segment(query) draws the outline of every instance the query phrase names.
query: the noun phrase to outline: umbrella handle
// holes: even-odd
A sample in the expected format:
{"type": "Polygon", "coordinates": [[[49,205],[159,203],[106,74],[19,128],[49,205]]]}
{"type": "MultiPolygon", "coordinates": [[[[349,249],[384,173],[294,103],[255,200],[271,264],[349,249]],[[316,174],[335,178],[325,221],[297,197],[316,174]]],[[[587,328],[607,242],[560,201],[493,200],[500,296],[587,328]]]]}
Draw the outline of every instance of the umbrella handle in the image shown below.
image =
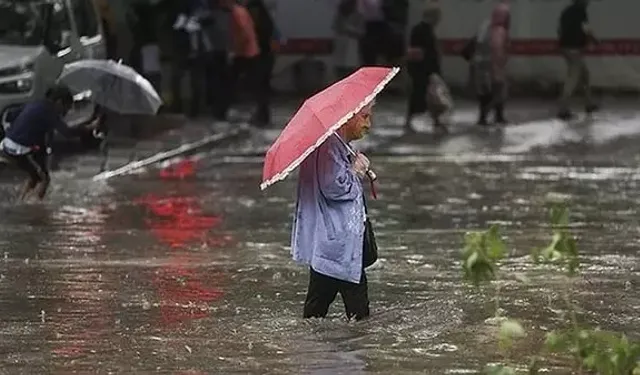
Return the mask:
{"type": "Polygon", "coordinates": [[[368,179],[369,177],[371,191],[373,199],[376,199],[377,201],[377,193],[375,185],[375,181],[377,180],[377,175],[371,170],[367,170],[367,172],[366,172],[368,179]]]}
{"type": "Polygon", "coordinates": [[[373,170],[369,169],[366,172],[366,173],[369,178],[371,182],[375,182],[378,178],[376,173],[373,170]]]}

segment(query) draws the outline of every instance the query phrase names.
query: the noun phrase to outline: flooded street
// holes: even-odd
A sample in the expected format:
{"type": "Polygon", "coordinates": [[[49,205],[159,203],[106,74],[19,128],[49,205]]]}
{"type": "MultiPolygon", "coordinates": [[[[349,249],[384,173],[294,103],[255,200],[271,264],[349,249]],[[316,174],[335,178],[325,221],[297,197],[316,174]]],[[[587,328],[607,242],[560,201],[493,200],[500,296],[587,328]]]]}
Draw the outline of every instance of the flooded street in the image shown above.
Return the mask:
{"type": "MultiPolygon", "coordinates": [[[[472,127],[474,112],[462,111],[457,120],[463,123],[444,138],[436,139],[430,134],[402,137],[401,122],[382,102],[372,136],[360,146],[368,151],[379,178],[377,201],[370,200],[370,212],[378,238],[381,260],[368,271],[372,318],[362,322],[345,322],[341,299],[333,303],[328,320],[301,320],[309,272],[290,260],[290,226],[295,197],[295,175],[262,193],[258,187],[262,173],[261,154],[278,133],[277,129],[255,134],[250,139],[131,175],[93,183],[90,173],[63,169],[54,174],[54,189],[47,203],[16,205],[3,199],[0,225],[0,374],[58,374],[157,373],[181,375],[238,373],[309,374],[448,374],[475,373],[488,363],[500,360],[489,319],[493,315],[491,293],[480,293],[463,281],[460,260],[464,232],[499,223],[511,253],[503,270],[527,276],[528,284],[509,278],[502,282],[502,314],[520,320],[529,334],[525,346],[536,351],[546,332],[563,323],[557,302],[565,281],[557,273],[531,264],[530,249],[547,245],[550,238],[547,209],[550,197],[560,195],[569,198],[574,231],[582,257],[582,276],[574,283],[572,296],[582,309],[583,321],[640,339],[640,233],[638,229],[640,170],[637,165],[637,146],[640,139],[640,114],[619,109],[571,125],[541,118],[489,133],[472,127]]],[[[561,361],[544,363],[550,374],[569,373],[561,361]]],[[[13,194],[11,182],[0,182],[0,193],[13,194]]]]}

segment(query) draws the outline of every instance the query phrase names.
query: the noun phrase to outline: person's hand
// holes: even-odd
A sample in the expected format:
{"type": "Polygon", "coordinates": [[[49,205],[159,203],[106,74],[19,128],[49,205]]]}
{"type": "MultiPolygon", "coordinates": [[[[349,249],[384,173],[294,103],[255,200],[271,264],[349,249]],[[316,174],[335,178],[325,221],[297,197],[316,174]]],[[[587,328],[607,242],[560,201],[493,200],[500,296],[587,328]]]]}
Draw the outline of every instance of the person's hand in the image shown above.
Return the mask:
{"type": "Polygon", "coordinates": [[[363,154],[358,152],[354,159],[352,166],[353,169],[359,177],[363,178],[368,170],[369,170],[370,162],[368,158],[363,154]]]}

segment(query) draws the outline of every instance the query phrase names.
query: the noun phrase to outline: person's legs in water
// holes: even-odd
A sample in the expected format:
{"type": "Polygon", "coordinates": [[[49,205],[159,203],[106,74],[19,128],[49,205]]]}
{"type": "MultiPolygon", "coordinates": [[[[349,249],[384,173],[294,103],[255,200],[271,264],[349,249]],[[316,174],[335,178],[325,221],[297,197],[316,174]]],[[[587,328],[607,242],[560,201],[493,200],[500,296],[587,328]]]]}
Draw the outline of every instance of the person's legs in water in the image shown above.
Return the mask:
{"type": "Polygon", "coordinates": [[[260,55],[256,60],[255,68],[254,68],[256,79],[255,91],[257,108],[252,122],[259,126],[266,126],[270,124],[271,120],[270,102],[271,92],[271,81],[273,69],[275,61],[273,54],[267,53],[260,55]]]}
{"type": "Polygon", "coordinates": [[[213,104],[215,100],[215,90],[214,86],[219,82],[216,81],[215,72],[213,71],[214,63],[213,52],[208,52],[203,56],[203,60],[204,86],[205,108],[209,108],[211,112],[210,114],[215,115],[213,104]]]}
{"type": "Polygon", "coordinates": [[[211,71],[212,77],[212,98],[213,102],[211,103],[215,120],[220,121],[226,121],[229,107],[229,96],[228,98],[230,79],[230,70],[227,51],[218,50],[212,53],[211,71]]]}
{"type": "Polygon", "coordinates": [[[326,317],[329,308],[332,302],[334,301],[340,286],[340,281],[336,279],[321,274],[317,272],[310,267],[310,274],[308,290],[304,306],[303,318],[322,318],[326,317]]]}
{"type": "Polygon", "coordinates": [[[23,155],[10,155],[3,151],[3,156],[14,163],[19,168],[28,174],[28,178],[21,187],[19,192],[18,199],[24,201],[35,191],[40,199],[44,198],[50,179],[47,169],[47,157],[46,150],[39,151],[41,150],[23,155]]]}
{"type": "Polygon", "coordinates": [[[570,109],[570,101],[581,78],[583,72],[582,71],[580,63],[580,51],[576,50],[563,50],[563,57],[566,63],[567,69],[564,85],[559,105],[558,117],[564,120],[568,120],[572,118],[573,114],[570,109]]]}
{"type": "Polygon", "coordinates": [[[339,291],[344,302],[347,318],[350,320],[354,318],[357,322],[370,316],[368,292],[368,285],[365,271],[363,268],[361,279],[359,284],[342,281],[340,283],[339,291]]]}
{"type": "Polygon", "coordinates": [[[579,56],[580,76],[580,84],[584,90],[585,110],[586,114],[590,114],[598,110],[599,110],[599,106],[594,103],[590,82],[590,73],[586,64],[583,53],[579,56]]]}
{"type": "Polygon", "coordinates": [[[34,168],[34,169],[38,175],[39,179],[35,188],[34,191],[39,200],[43,200],[50,184],[50,177],[47,166],[47,161],[48,155],[46,150],[39,150],[31,154],[27,155],[34,168]]]}
{"type": "Polygon", "coordinates": [[[504,112],[504,107],[506,100],[506,83],[495,83],[493,87],[493,97],[494,105],[493,107],[495,115],[495,123],[502,125],[506,125],[508,122],[505,117],[504,112]]]}
{"type": "Polygon", "coordinates": [[[249,65],[250,63],[250,59],[243,57],[235,57],[229,69],[228,80],[228,84],[226,96],[227,100],[227,104],[225,113],[227,113],[231,110],[233,106],[237,104],[239,87],[242,78],[247,74],[249,65]]]}
{"type": "Polygon", "coordinates": [[[205,70],[204,56],[197,54],[189,58],[188,67],[190,79],[191,97],[191,104],[189,114],[192,118],[199,117],[203,98],[203,93],[206,86],[206,80],[203,81],[205,70]]]}
{"type": "Polygon", "coordinates": [[[485,93],[478,96],[479,112],[479,116],[477,124],[481,126],[489,126],[488,119],[487,119],[492,101],[492,97],[491,93],[485,93]]]}
{"type": "Polygon", "coordinates": [[[428,84],[428,77],[420,72],[410,73],[411,79],[411,90],[405,123],[405,133],[415,133],[415,130],[412,125],[412,120],[415,115],[423,113],[427,110],[426,99],[428,84]]]}
{"type": "Polygon", "coordinates": [[[171,110],[177,113],[181,113],[183,109],[182,80],[184,75],[184,70],[186,67],[186,65],[182,59],[176,56],[173,56],[171,67],[171,74],[170,72],[171,80],[171,110]]]}
{"type": "Polygon", "coordinates": [[[429,109],[429,113],[432,120],[433,127],[436,134],[447,134],[448,130],[447,126],[443,123],[441,117],[443,113],[442,111],[434,110],[429,109]]]}

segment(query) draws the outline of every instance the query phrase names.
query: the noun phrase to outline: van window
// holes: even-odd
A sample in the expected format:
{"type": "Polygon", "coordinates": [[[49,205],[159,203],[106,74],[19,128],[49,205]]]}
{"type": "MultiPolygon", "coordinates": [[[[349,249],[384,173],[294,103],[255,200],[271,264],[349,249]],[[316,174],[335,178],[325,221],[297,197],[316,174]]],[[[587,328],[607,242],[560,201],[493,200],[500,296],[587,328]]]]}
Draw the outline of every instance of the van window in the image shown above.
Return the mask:
{"type": "Polygon", "coordinates": [[[72,0],[73,12],[78,31],[78,35],[81,37],[86,37],[90,38],[99,35],[99,23],[92,0],[72,0]]]}
{"type": "Polygon", "coordinates": [[[55,0],[53,3],[53,10],[51,28],[51,39],[59,49],[69,48],[71,45],[72,28],[69,11],[64,0],[55,0]]]}

